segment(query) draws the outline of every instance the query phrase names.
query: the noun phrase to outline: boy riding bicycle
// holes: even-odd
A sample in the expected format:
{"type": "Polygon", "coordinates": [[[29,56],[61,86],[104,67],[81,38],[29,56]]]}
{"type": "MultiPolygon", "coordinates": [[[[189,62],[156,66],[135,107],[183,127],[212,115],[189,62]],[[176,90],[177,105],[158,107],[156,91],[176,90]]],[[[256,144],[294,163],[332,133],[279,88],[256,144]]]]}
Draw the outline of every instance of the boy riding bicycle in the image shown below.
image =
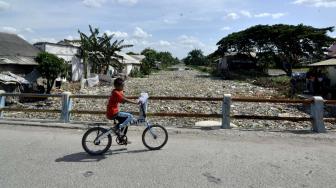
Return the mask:
{"type": "Polygon", "coordinates": [[[120,112],[119,109],[119,103],[123,103],[125,102],[133,104],[139,104],[139,101],[134,101],[126,98],[123,93],[124,87],[124,80],[120,78],[116,78],[118,79],[115,79],[114,84],[115,89],[112,90],[111,95],[108,102],[106,116],[109,120],[116,119],[120,122],[112,129],[116,132],[120,131],[120,129],[124,128],[127,124],[131,122],[133,118],[132,114],[124,112],[120,112]]]}

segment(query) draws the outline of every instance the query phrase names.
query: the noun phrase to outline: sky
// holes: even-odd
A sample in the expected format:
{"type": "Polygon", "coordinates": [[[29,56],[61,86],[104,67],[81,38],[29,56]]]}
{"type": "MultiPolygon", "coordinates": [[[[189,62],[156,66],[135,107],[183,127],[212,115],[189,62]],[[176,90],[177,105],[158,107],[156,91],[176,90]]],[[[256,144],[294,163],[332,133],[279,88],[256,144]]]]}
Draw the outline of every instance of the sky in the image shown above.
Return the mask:
{"type": "MultiPolygon", "coordinates": [[[[79,39],[78,30],[87,33],[89,29],[88,25],[99,28],[101,33],[114,34],[115,39],[124,39],[126,44],[134,44],[132,48],[125,49],[125,51],[141,52],[145,48],[149,47],[161,51],[169,51],[175,56],[182,58],[186,56],[188,52],[194,49],[200,49],[206,54],[211,53],[217,49],[216,43],[222,38],[233,32],[239,31],[258,24],[303,24],[318,27],[336,26],[336,0],[0,0],[0,31],[14,33],[31,43],[43,41],[52,42],[57,42],[64,39],[79,39]]],[[[329,36],[336,37],[336,32],[332,32],[329,36]]]]}

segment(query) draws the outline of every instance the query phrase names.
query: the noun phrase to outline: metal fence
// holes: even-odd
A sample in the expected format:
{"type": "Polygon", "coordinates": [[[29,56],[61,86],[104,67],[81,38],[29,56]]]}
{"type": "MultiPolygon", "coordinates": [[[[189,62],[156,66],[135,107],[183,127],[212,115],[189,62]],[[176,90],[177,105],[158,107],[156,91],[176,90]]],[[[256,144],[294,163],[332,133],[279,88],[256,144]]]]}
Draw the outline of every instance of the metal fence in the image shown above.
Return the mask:
{"type": "MultiPolygon", "coordinates": [[[[326,105],[336,105],[336,100],[325,100],[321,97],[316,96],[311,99],[302,100],[282,99],[269,99],[253,98],[233,97],[229,94],[225,94],[223,98],[219,97],[215,98],[207,97],[167,97],[153,96],[148,99],[153,100],[159,100],[174,101],[178,100],[195,101],[222,101],[222,114],[214,113],[210,114],[206,113],[148,113],[147,116],[174,117],[185,117],[208,118],[222,118],[222,124],[221,128],[226,129],[230,129],[230,119],[243,119],[266,120],[283,120],[295,122],[306,121],[311,121],[313,130],[317,132],[321,133],[326,131],[324,122],[336,122],[336,118],[323,118],[325,104],[326,105]],[[269,116],[245,115],[231,114],[231,104],[234,102],[243,102],[266,103],[298,104],[306,105],[310,105],[311,109],[310,117],[289,117],[269,116]]],[[[105,111],[89,110],[72,110],[72,103],[73,99],[83,98],[90,99],[107,99],[110,95],[79,95],[75,94],[73,95],[69,92],[65,92],[61,94],[47,95],[43,94],[21,94],[5,93],[0,91],[0,118],[3,118],[3,112],[10,111],[35,112],[60,113],[60,121],[66,123],[70,122],[71,114],[90,114],[94,115],[107,113],[105,111]],[[11,108],[5,106],[5,98],[8,96],[27,97],[36,98],[47,98],[52,97],[61,98],[62,104],[61,109],[57,110],[33,109],[11,108]]],[[[138,112],[131,112],[137,116],[138,112]]],[[[138,97],[128,97],[128,98],[135,99],[138,97]]]]}

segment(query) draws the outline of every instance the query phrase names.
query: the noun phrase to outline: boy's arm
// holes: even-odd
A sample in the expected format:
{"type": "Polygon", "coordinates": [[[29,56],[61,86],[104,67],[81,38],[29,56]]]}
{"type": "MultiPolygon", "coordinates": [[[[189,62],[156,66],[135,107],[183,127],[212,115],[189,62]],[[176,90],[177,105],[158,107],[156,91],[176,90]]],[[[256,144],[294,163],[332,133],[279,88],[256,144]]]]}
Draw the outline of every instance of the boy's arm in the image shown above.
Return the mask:
{"type": "Polygon", "coordinates": [[[137,104],[140,102],[129,99],[125,97],[123,97],[123,101],[128,103],[137,104]]]}

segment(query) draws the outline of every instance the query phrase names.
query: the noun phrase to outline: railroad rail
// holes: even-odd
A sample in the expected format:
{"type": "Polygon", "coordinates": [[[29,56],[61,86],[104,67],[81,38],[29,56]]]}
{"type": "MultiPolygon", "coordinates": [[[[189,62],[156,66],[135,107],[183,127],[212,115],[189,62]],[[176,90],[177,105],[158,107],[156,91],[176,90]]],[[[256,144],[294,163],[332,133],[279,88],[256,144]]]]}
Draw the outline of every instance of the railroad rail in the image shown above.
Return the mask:
{"type": "MultiPolygon", "coordinates": [[[[208,118],[222,118],[222,128],[226,129],[230,128],[230,119],[243,119],[266,120],[273,120],[298,122],[303,121],[311,121],[314,132],[326,132],[324,122],[329,122],[333,123],[336,122],[336,118],[323,118],[324,108],[325,105],[336,105],[336,100],[323,100],[323,98],[317,96],[310,99],[303,100],[283,99],[248,98],[246,97],[233,97],[229,94],[227,94],[222,97],[187,97],[165,96],[151,96],[149,100],[175,101],[179,100],[190,101],[213,101],[222,102],[222,114],[214,113],[210,114],[206,113],[160,113],[158,112],[148,113],[148,116],[171,117],[185,117],[208,118]],[[231,104],[234,102],[259,103],[295,104],[310,105],[311,107],[311,113],[310,117],[291,117],[269,116],[249,115],[231,114],[231,104]]],[[[41,113],[39,112],[52,113],[60,113],[60,120],[63,122],[71,122],[71,114],[84,114],[101,115],[105,114],[105,111],[89,110],[72,110],[72,101],[75,99],[107,99],[110,95],[92,95],[72,94],[69,92],[64,92],[61,94],[34,94],[26,93],[22,94],[14,93],[5,93],[0,91],[0,118],[3,118],[4,112],[9,111],[30,112],[34,112],[41,113]],[[37,98],[48,98],[52,97],[57,98],[61,98],[62,104],[62,109],[33,109],[11,108],[5,106],[5,98],[9,96],[37,98]]],[[[135,96],[129,96],[128,98],[134,99],[138,98],[135,96]]],[[[131,112],[137,116],[138,112],[131,112]]]]}

